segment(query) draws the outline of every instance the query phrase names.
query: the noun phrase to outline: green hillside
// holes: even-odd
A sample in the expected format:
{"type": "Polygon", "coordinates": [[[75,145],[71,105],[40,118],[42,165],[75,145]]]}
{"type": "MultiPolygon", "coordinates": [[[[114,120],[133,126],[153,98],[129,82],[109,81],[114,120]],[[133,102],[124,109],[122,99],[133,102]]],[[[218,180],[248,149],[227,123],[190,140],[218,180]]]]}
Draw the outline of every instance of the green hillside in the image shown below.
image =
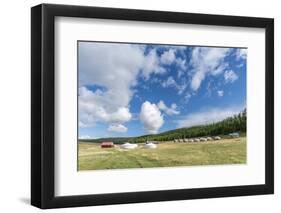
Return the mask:
{"type": "Polygon", "coordinates": [[[105,141],[112,141],[117,144],[126,142],[137,143],[142,143],[148,140],[163,141],[170,141],[175,139],[201,137],[206,136],[227,135],[233,132],[239,132],[243,135],[247,134],[246,133],[246,129],[247,117],[246,108],[241,113],[225,119],[219,122],[211,124],[191,127],[187,128],[182,128],[164,132],[158,134],[150,135],[146,135],[135,137],[126,137],[110,138],[88,139],[79,140],[79,141],[88,142],[99,143],[105,141]]]}

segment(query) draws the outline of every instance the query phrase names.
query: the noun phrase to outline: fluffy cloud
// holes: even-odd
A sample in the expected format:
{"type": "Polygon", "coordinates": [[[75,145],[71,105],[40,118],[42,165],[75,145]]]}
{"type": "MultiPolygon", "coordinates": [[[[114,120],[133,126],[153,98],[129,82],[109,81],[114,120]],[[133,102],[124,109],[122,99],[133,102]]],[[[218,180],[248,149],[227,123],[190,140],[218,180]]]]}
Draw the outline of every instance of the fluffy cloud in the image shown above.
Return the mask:
{"type": "Polygon", "coordinates": [[[161,55],[161,56],[160,60],[162,64],[168,65],[172,64],[175,60],[176,58],[175,54],[175,50],[174,49],[170,49],[166,51],[161,55]]]}
{"type": "Polygon", "coordinates": [[[178,125],[177,125],[179,128],[196,126],[198,125],[202,125],[209,124],[220,121],[228,117],[232,116],[241,112],[243,108],[241,107],[238,107],[234,108],[215,108],[199,112],[193,113],[188,115],[184,118],[178,121],[178,125]]]}
{"type": "Polygon", "coordinates": [[[175,88],[178,92],[179,95],[183,93],[187,86],[187,84],[186,83],[178,84],[174,79],[172,76],[169,76],[166,81],[161,82],[162,87],[166,88],[171,87],[175,88]]]}
{"type": "Polygon", "coordinates": [[[224,78],[226,83],[232,83],[238,79],[238,75],[233,71],[232,70],[228,70],[224,72],[224,78]]]}
{"type": "Polygon", "coordinates": [[[178,71],[177,77],[180,78],[182,78],[181,77],[187,69],[186,61],[184,58],[187,56],[183,53],[186,49],[186,47],[175,46],[171,46],[170,48],[163,52],[160,58],[160,60],[161,64],[166,65],[170,65],[174,63],[177,67],[177,73],[178,71]],[[178,58],[176,55],[176,54],[180,55],[178,58]]]}
{"type": "Polygon", "coordinates": [[[103,92],[100,90],[93,92],[89,90],[85,87],[81,87],[79,90],[79,126],[82,127],[93,126],[97,122],[101,122],[110,124],[113,123],[117,123],[121,124],[129,121],[132,117],[132,116],[127,105],[123,105],[123,103],[116,102],[112,102],[113,99],[111,93],[103,92]]]}
{"type": "Polygon", "coordinates": [[[141,67],[143,77],[147,80],[152,73],[161,74],[165,73],[166,71],[161,65],[160,59],[157,53],[156,49],[151,49],[148,54],[143,58],[143,63],[141,67]]]}
{"type": "Polygon", "coordinates": [[[127,132],[127,127],[123,126],[125,125],[119,124],[111,124],[108,128],[107,130],[111,132],[114,132],[123,133],[127,132]]]}
{"type": "Polygon", "coordinates": [[[247,57],[247,49],[237,49],[235,53],[236,57],[237,60],[244,59],[248,58],[247,57]]]}
{"type": "Polygon", "coordinates": [[[140,120],[144,125],[145,130],[150,134],[156,134],[161,127],[164,123],[163,115],[162,115],[160,110],[159,109],[156,104],[153,104],[148,101],[147,101],[142,104],[141,109],[140,116],[140,120]]]}
{"type": "Polygon", "coordinates": [[[131,88],[137,83],[136,80],[138,74],[144,60],[144,57],[142,48],[136,46],[124,44],[113,44],[97,43],[81,42],[79,46],[79,123],[80,127],[91,126],[97,122],[112,123],[123,123],[129,121],[131,117],[128,106],[133,94],[131,88]],[[95,85],[102,88],[95,90],[95,92],[89,90],[83,85],[95,85]],[[128,55],[130,56],[130,60],[128,60],[128,55]]]}
{"type": "Polygon", "coordinates": [[[222,97],[224,95],[224,91],[222,90],[218,90],[217,93],[219,97],[222,97]]]}
{"type": "Polygon", "coordinates": [[[137,80],[138,76],[142,76],[146,79],[148,79],[152,73],[160,74],[165,72],[165,70],[161,65],[160,58],[157,54],[156,49],[151,49],[146,53],[144,47],[139,45],[108,43],[103,43],[81,42],[79,45],[79,124],[80,127],[94,126],[96,122],[103,122],[110,125],[115,123],[122,124],[130,120],[132,116],[129,109],[129,104],[133,95],[133,87],[137,85],[137,80]],[[87,85],[94,85],[99,89],[93,90],[88,90],[85,86],[87,85]]]}
{"type": "Polygon", "coordinates": [[[188,70],[187,69],[186,60],[181,58],[177,58],[175,62],[178,67],[179,67],[178,71],[178,75],[177,75],[179,79],[184,73],[184,71],[188,70]]]}
{"type": "MultiPolygon", "coordinates": [[[[181,67],[185,67],[185,62],[176,57],[176,51],[183,51],[181,48],[167,47],[161,57],[157,52],[157,46],[147,51],[145,46],[129,44],[107,43],[79,42],[79,85],[80,89],[79,96],[79,126],[84,127],[93,125],[98,121],[110,123],[116,120],[121,124],[130,120],[129,104],[134,94],[134,88],[137,84],[137,79],[140,75],[147,81],[152,74],[162,74],[166,72],[164,65],[175,62],[181,67]],[[93,90],[87,90],[86,85],[94,85],[99,89],[93,90]]],[[[176,86],[179,92],[183,91],[183,87],[176,86]]]]}
{"type": "Polygon", "coordinates": [[[171,104],[171,107],[165,106],[167,105],[163,102],[165,101],[160,100],[158,104],[157,103],[158,108],[168,115],[177,115],[181,112],[177,110],[177,105],[175,103],[171,104]]]}
{"type": "Polygon", "coordinates": [[[161,84],[164,88],[171,87],[176,87],[177,85],[177,84],[173,77],[171,76],[169,76],[165,82],[164,80],[161,84]]]}
{"type": "Polygon", "coordinates": [[[230,49],[228,48],[218,48],[200,47],[197,47],[193,48],[190,64],[193,68],[193,73],[191,81],[191,86],[192,90],[196,91],[198,90],[200,86],[202,81],[205,79],[206,75],[214,75],[214,76],[222,73],[228,66],[228,65],[224,60],[226,56],[230,53],[230,49]]]}
{"type": "Polygon", "coordinates": [[[94,84],[104,86],[108,88],[117,87],[121,86],[123,90],[135,84],[136,84],[136,75],[138,74],[141,67],[144,62],[144,58],[143,49],[138,46],[135,46],[127,44],[118,44],[82,42],[79,45],[79,80],[80,85],[90,84],[94,84]],[[122,80],[122,84],[113,84],[112,82],[118,80],[122,80]],[[130,60],[128,60],[128,56],[130,56],[130,60]]]}

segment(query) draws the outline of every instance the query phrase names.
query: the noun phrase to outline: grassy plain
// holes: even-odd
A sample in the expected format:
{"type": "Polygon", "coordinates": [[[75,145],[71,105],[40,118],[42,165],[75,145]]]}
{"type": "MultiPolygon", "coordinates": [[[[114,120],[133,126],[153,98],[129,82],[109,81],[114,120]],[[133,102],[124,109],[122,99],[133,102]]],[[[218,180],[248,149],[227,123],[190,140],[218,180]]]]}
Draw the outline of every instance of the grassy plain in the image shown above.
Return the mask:
{"type": "Polygon", "coordinates": [[[93,143],[79,142],[78,147],[78,170],[95,170],[135,168],[167,167],[183,166],[204,165],[238,164],[246,164],[246,137],[239,137],[241,138],[228,139],[224,139],[217,141],[190,143],[181,143],[167,142],[159,144],[156,149],[145,149],[143,144],[139,144],[138,148],[131,150],[120,149],[118,145],[113,148],[101,148],[99,144],[93,143]]]}

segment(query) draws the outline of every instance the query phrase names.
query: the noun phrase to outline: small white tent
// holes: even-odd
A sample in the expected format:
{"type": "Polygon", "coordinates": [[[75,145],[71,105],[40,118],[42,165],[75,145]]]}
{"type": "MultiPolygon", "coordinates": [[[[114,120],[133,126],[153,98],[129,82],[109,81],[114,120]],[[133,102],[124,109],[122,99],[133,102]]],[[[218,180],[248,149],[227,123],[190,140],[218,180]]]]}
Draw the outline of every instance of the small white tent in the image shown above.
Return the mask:
{"type": "Polygon", "coordinates": [[[122,144],[120,147],[123,149],[134,149],[138,147],[138,145],[137,144],[125,143],[126,144],[122,144]]]}
{"type": "Polygon", "coordinates": [[[144,145],[144,148],[150,149],[154,149],[157,148],[157,145],[153,143],[148,143],[144,145]]]}

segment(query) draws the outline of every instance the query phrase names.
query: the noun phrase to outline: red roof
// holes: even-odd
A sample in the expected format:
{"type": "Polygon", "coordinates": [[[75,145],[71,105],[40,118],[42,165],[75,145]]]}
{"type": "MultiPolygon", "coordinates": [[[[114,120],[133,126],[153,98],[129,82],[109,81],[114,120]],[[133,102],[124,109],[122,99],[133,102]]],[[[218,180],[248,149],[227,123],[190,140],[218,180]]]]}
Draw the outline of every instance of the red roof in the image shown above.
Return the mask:
{"type": "Polygon", "coordinates": [[[102,148],[109,148],[114,146],[114,143],[112,142],[102,142],[101,145],[102,148]]]}
{"type": "Polygon", "coordinates": [[[102,142],[102,144],[107,145],[113,145],[113,142],[102,142]]]}

